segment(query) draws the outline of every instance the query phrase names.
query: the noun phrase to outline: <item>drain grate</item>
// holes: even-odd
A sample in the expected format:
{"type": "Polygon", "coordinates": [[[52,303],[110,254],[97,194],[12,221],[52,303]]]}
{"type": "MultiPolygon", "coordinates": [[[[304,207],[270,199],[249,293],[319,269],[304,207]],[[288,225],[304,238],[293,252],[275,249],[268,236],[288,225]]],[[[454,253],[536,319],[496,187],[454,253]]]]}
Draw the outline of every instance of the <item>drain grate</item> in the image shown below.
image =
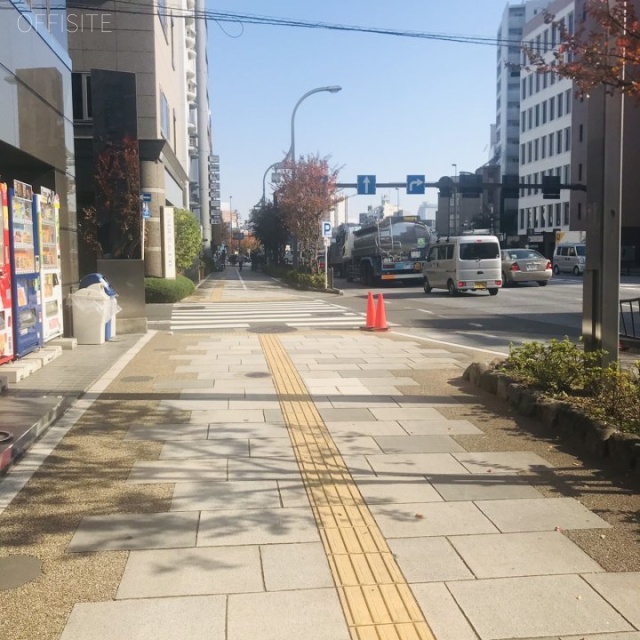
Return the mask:
{"type": "Polygon", "coordinates": [[[36,579],[41,575],[42,571],[41,561],[36,557],[25,555],[15,555],[0,559],[0,590],[4,590],[15,589],[36,579]]]}
{"type": "Polygon", "coordinates": [[[151,376],[126,376],[128,377],[121,378],[120,381],[123,382],[131,383],[146,382],[151,380],[154,378],[151,376]]]}
{"type": "Polygon", "coordinates": [[[268,325],[264,326],[253,327],[246,330],[249,332],[261,334],[270,334],[281,333],[294,332],[298,330],[296,328],[283,325],[268,325]]]}
{"type": "Polygon", "coordinates": [[[250,372],[244,375],[247,377],[252,378],[260,378],[271,377],[271,374],[267,372],[258,371],[256,372],[250,372]]]}

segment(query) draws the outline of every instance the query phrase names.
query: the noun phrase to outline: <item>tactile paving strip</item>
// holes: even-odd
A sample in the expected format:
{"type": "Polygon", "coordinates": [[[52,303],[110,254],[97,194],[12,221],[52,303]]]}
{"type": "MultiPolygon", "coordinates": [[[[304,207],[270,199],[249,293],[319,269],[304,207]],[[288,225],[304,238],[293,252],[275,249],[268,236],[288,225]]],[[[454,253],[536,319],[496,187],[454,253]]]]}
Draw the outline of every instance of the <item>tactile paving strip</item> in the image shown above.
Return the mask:
{"type": "Polygon", "coordinates": [[[273,377],[282,410],[309,499],[312,507],[350,631],[353,640],[435,640],[415,598],[357,487],[299,375],[277,336],[262,335],[260,341],[273,377]]]}
{"type": "Polygon", "coordinates": [[[223,281],[216,283],[212,293],[210,295],[209,300],[212,302],[218,302],[222,300],[223,292],[225,284],[223,281]]]}

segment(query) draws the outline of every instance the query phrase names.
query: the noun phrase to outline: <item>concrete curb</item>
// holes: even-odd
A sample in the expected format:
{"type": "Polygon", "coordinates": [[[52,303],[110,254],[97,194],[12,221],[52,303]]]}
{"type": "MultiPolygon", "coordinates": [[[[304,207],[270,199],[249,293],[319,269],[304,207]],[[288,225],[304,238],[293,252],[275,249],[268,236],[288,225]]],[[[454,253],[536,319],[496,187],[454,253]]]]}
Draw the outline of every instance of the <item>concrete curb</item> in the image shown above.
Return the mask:
{"type": "Polygon", "coordinates": [[[640,436],[633,434],[621,432],[567,402],[556,400],[515,381],[507,375],[493,369],[487,364],[474,362],[463,372],[463,379],[488,392],[508,402],[522,415],[535,418],[554,430],[562,437],[572,440],[588,453],[611,460],[616,467],[640,475],[640,436]]]}

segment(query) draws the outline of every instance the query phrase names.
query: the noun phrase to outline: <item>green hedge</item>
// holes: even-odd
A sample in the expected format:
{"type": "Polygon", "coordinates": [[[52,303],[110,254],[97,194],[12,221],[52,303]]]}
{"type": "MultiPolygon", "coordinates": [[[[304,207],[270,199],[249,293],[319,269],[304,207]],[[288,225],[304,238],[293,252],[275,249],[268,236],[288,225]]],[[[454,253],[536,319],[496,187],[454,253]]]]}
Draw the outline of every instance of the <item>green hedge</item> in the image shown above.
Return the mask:
{"type": "Polygon", "coordinates": [[[177,276],[175,280],[160,278],[145,278],[145,303],[173,303],[179,301],[193,293],[195,289],[195,285],[189,278],[182,276],[177,276]]]}
{"type": "Polygon", "coordinates": [[[301,288],[318,289],[324,289],[325,285],[325,278],[324,274],[317,274],[305,273],[295,270],[290,270],[284,276],[285,282],[295,285],[301,288]]]}

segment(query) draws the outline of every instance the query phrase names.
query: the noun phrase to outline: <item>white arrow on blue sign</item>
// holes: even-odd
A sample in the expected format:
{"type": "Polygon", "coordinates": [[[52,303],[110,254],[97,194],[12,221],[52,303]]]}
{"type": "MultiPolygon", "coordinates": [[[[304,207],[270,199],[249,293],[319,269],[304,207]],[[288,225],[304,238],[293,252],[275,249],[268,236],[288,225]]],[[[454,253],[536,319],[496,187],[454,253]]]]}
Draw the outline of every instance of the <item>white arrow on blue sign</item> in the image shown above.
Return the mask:
{"type": "Polygon", "coordinates": [[[360,195],[372,195],[376,193],[376,175],[357,175],[357,193],[360,195]]]}
{"type": "Polygon", "coordinates": [[[152,194],[147,192],[143,192],[141,197],[143,202],[151,202],[152,198],[152,194]]]}
{"type": "Polygon", "coordinates": [[[408,194],[416,194],[423,195],[425,192],[425,175],[407,175],[406,188],[408,194]]]}

